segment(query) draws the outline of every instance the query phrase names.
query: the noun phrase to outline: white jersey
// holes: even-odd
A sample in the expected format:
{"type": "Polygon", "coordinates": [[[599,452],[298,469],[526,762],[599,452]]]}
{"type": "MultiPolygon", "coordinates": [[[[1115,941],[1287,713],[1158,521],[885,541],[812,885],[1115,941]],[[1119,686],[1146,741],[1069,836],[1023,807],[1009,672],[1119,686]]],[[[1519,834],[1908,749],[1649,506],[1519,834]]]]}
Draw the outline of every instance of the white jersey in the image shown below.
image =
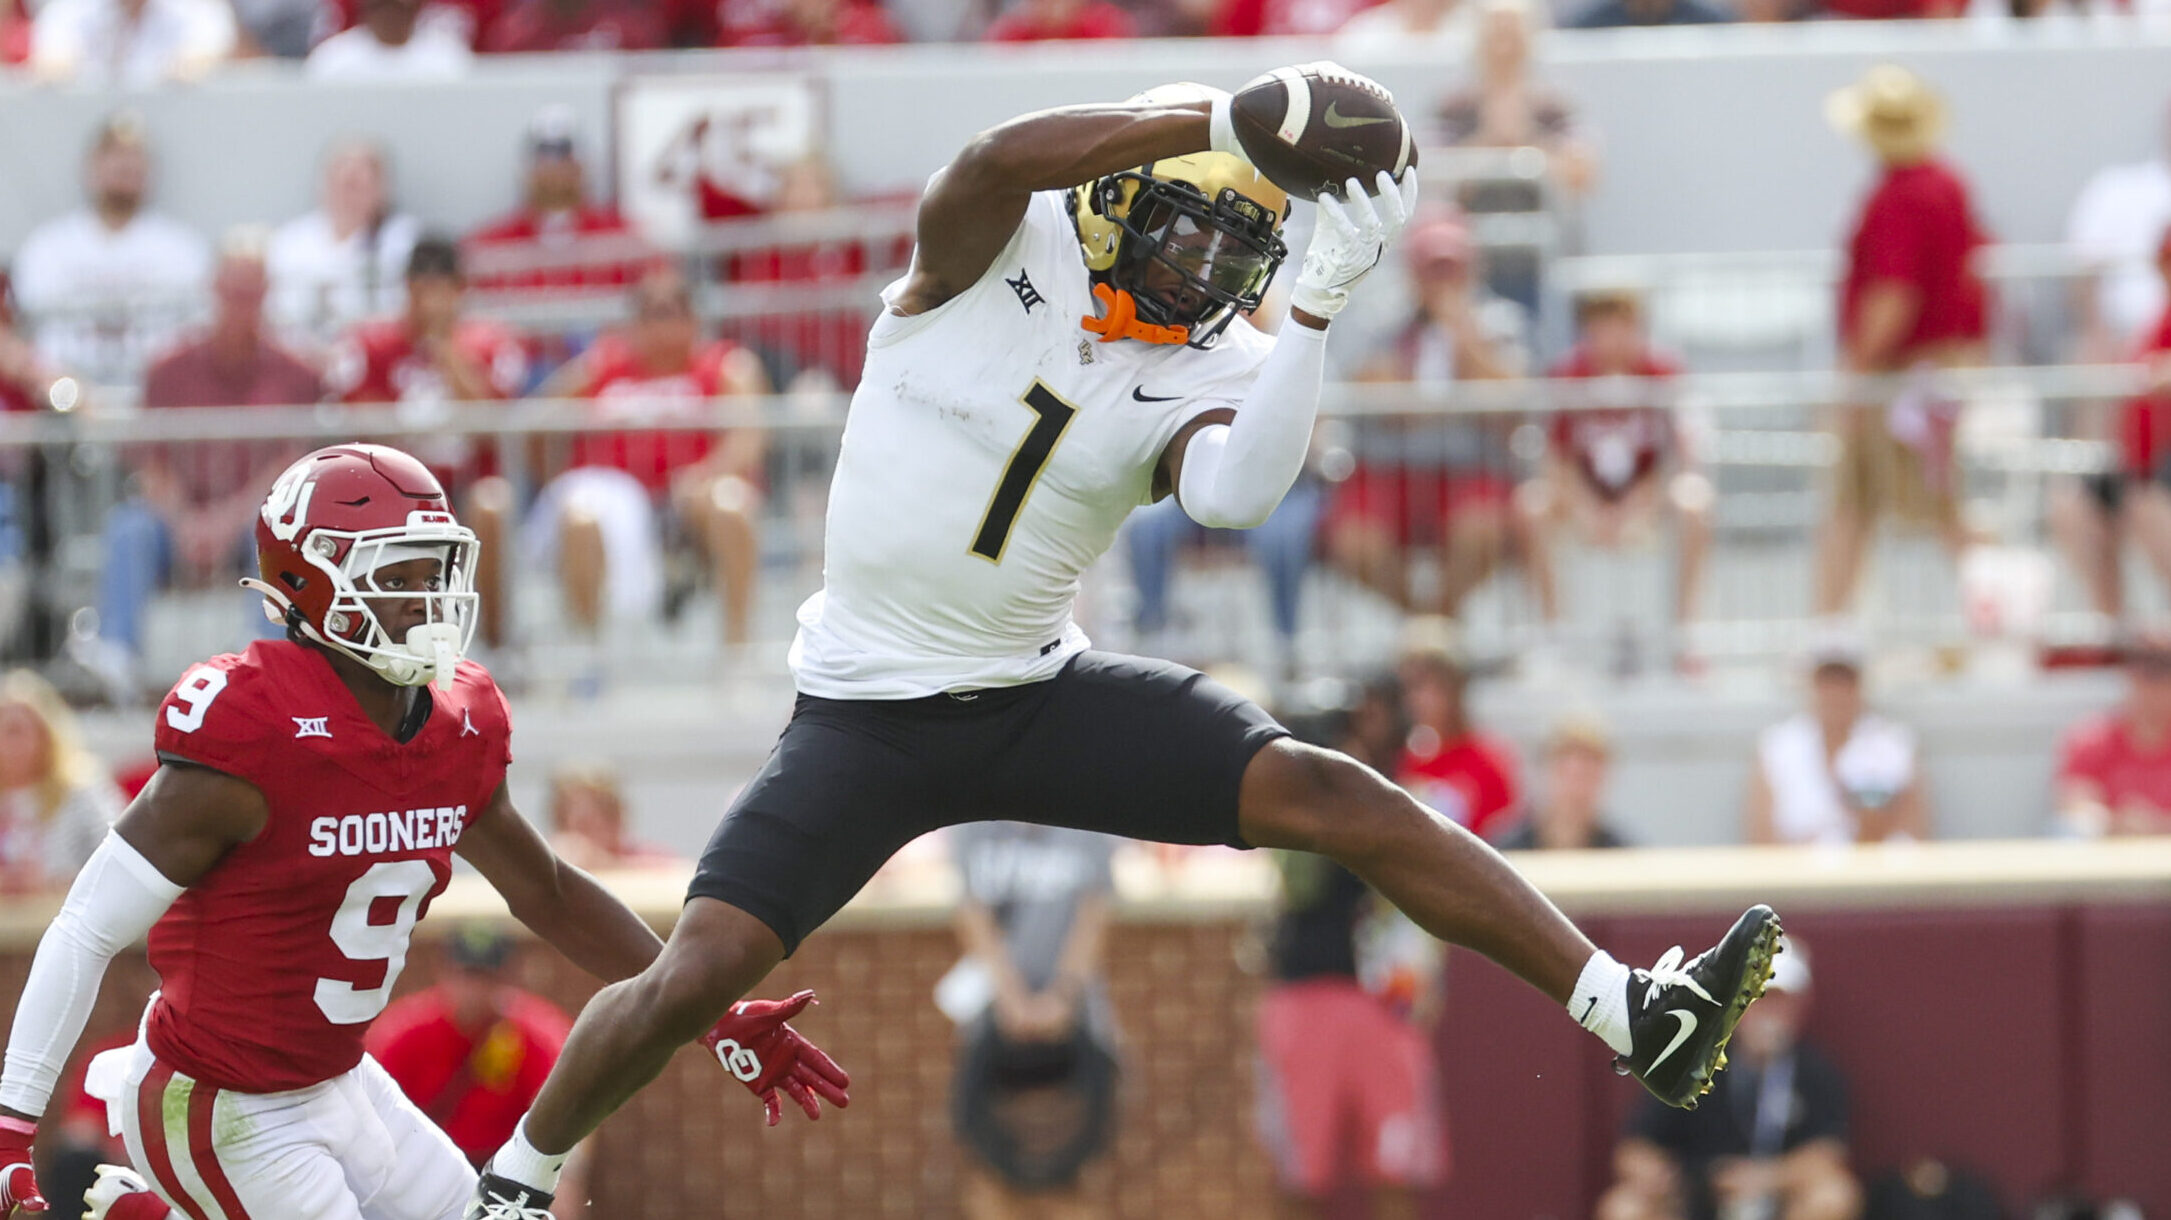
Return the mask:
{"type": "MultiPolygon", "coordinates": [[[[1129,511],[1150,499],[1157,463],[1180,427],[1209,409],[1239,406],[1273,342],[1239,317],[1208,350],[1127,340],[1103,344],[1080,321],[1099,312],[1063,191],[1037,193],[1012,239],[978,282],[938,308],[909,317],[885,311],[871,330],[862,380],[853,398],[828,503],[824,589],[802,605],[791,661],[800,691],[825,698],[910,699],[951,690],[1015,685],[1050,678],[1089,643],[1071,616],[1082,573],[1109,548],[1129,511]]],[[[902,279],[884,291],[885,302],[902,292],[902,279]]]]}

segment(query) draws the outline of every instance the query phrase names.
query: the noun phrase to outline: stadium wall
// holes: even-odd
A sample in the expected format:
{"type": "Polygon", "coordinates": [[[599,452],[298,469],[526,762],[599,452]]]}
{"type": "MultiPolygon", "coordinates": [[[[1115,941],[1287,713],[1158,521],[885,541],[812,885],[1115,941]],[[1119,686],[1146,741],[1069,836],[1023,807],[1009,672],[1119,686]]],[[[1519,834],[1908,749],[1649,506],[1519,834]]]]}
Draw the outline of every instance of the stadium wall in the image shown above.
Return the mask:
{"type": "MultiPolygon", "coordinates": [[[[1979,1170],[1997,1184],[2012,1214],[2047,1189],[2067,1185],[2134,1198],[2153,1215],[2171,1208],[2171,1163],[2160,1154],[2171,1117],[2171,862],[2171,841],[2089,845],[1992,844],[1835,852],[1743,849],[1526,855],[1519,862],[1623,960],[1646,961],[1672,943],[1702,944],[1748,896],[1770,898],[1815,951],[1812,1034],[1851,1078],[1856,1166],[1870,1176],[1929,1155],[1979,1170]]],[[[764,985],[765,995],[814,986],[826,1001],[803,1025],[856,1075],[850,1112],[765,1132],[752,1103],[691,1050],[599,1134],[596,1214],[622,1220],[691,1216],[926,1220],[954,1215],[959,1158],[947,1130],[953,1032],[930,995],[959,952],[940,894],[854,904],[764,985]]],[[[1263,893],[1225,886],[1212,894],[1167,894],[1127,903],[1109,949],[1114,1006],[1126,1029],[1127,1085],[1108,1214],[1125,1219],[1245,1220],[1270,1212],[1270,1170],[1251,1140],[1252,1020],[1263,893]]],[[[1621,1116],[1641,1095],[1551,1003],[1469,954],[1447,962],[1447,1014],[1439,1032],[1456,1170],[1426,1216],[1565,1220],[1590,1214],[1621,1116]]],[[[400,987],[425,986],[438,965],[433,943],[455,917],[503,917],[494,895],[463,879],[437,903],[400,987]]],[[[49,906],[0,906],[0,991],[16,992],[49,906]]],[[[92,1037],[126,1035],[152,979],[138,956],[110,975],[92,1037]]],[[[525,982],[572,1009],[594,986],[548,952],[533,951],[522,963],[525,982]]],[[[680,877],[614,877],[611,884],[660,924],[675,915],[680,877]]]]}

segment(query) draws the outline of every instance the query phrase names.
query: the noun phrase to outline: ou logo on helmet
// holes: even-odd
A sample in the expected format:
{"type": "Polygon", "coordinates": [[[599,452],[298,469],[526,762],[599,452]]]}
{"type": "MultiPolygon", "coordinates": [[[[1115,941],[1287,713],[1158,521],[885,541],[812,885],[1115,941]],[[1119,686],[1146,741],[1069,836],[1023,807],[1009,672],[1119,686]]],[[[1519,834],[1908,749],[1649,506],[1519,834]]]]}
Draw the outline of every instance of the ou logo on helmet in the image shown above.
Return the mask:
{"type": "Polygon", "coordinates": [[[758,1055],[751,1049],[743,1046],[736,1039],[721,1039],[714,1047],[715,1053],[722,1066],[741,1082],[750,1083],[758,1078],[762,1070],[762,1064],[758,1055]]]}
{"type": "Polygon", "coordinates": [[[288,468],[271,489],[263,509],[263,518],[275,538],[291,543],[305,527],[308,510],[316,482],[310,464],[305,462],[288,468]]]}

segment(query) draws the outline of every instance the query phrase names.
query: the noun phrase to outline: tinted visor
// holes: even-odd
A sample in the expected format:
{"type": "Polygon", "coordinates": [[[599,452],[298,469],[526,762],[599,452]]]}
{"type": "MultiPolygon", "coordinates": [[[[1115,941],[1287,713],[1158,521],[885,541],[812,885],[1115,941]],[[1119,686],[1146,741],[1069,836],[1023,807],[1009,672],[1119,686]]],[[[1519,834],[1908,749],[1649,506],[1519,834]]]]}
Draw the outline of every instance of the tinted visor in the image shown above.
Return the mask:
{"type": "Polygon", "coordinates": [[[1256,292],[1272,269],[1272,261],[1264,250],[1195,216],[1179,213],[1164,230],[1159,256],[1191,279],[1202,281],[1222,293],[1242,298],[1256,292]]]}
{"type": "Polygon", "coordinates": [[[1230,190],[1212,202],[1188,183],[1127,174],[1140,185],[1122,225],[1126,236],[1110,276],[1115,286],[1132,293],[1141,319],[1159,325],[1189,327],[1191,346],[1206,346],[1238,312],[1256,309],[1287,248],[1275,232],[1275,214],[1230,190]]]}

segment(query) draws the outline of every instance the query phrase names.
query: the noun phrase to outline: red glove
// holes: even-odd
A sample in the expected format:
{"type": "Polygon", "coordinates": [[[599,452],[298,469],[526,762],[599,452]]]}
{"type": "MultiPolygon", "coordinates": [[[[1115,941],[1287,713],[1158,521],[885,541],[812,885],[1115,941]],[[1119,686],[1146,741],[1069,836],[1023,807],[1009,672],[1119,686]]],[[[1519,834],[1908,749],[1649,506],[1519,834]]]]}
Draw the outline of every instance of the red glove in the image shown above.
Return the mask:
{"type": "Polygon", "coordinates": [[[785,1023],[815,1001],[815,992],[806,989],[783,1001],[741,1001],[699,1041],[722,1065],[764,1103],[768,1125],[776,1126],[782,1117],[778,1089],[797,1103],[811,1119],[819,1119],[821,1099],[840,1109],[849,1105],[849,1076],[826,1054],[785,1023]]]}
{"type": "Polygon", "coordinates": [[[34,1176],[31,1147],[36,1131],[36,1122],[11,1116],[0,1118],[0,1217],[11,1216],[16,1208],[28,1212],[45,1212],[47,1207],[34,1176]]]}

